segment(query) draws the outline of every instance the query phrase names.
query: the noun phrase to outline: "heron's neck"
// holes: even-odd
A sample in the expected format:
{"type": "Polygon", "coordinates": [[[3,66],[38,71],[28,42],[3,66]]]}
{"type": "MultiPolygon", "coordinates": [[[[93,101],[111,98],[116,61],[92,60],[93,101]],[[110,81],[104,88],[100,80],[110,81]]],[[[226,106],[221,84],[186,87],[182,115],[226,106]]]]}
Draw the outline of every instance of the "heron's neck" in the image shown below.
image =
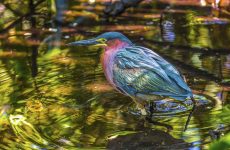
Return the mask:
{"type": "Polygon", "coordinates": [[[129,44],[118,39],[113,39],[115,40],[111,40],[107,42],[107,46],[103,48],[105,49],[105,50],[101,58],[103,69],[106,77],[110,84],[114,87],[115,87],[115,85],[113,81],[113,65],[115,56],[118,51],[121,50],[126,47],[130,45],[131,44],[129,44]]]}
{"type": "Polygon", "coordinates": [[[121,49],[130,45],[129,43],[122,41],[118,39],[113,39],[115,40],[110,40],[107,42],[107,46],[105,46],[105,51],[116,51],[121,49]]]}

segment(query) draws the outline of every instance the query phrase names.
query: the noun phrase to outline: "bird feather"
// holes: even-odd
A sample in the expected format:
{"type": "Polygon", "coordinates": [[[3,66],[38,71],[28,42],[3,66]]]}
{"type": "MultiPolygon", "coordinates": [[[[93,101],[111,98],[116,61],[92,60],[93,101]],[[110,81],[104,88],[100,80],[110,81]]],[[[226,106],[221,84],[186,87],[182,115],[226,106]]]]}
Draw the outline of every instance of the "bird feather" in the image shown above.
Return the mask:
{"type": "Polygon", "coordinates": [[[182,100],[193,94],[190,89],[184,81],[181,76],[179,72],[169,63],[157,54],[151,50],[140,46],[132,46],[130,47],[125,47],[124,49],[117,52],[114,59],[113,70],[113,80],[116,85],[120,89],[125,93],[131,95],[129,96],[134,96],[138,94],[150,94],[164,96],[168,96],[180,100],[182,100]]]}

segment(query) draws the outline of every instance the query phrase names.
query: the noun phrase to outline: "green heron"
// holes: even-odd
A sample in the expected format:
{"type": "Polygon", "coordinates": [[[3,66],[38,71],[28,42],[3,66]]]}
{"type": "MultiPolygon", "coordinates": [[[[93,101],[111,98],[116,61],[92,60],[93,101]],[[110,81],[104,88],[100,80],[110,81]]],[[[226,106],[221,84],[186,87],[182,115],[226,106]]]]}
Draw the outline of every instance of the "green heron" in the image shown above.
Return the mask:
{"type": "Polygon", "coordinates": [[[149,49],[141,46],[137,46],[132,43],[127,37],[122,34],[118,32],[107,32],[100,35],[95,38],[73,42],[68,44],[72,46],[77,45],[81,46],[92,45],[98,45],[103,47],[104,51],[101,59],[105,76],[109,83],[117,90],[122,93],[131,97],[141,111],[142,115],[147,115],[147,112],[145,106],[149,100],[156,100],[156,96],[165,97],[170,97],[178,101],[184,101],[189,98],[195,103],[193,97],[192,91],[185,82],[183,78],[176,68],[156,53],[149,49]]]}

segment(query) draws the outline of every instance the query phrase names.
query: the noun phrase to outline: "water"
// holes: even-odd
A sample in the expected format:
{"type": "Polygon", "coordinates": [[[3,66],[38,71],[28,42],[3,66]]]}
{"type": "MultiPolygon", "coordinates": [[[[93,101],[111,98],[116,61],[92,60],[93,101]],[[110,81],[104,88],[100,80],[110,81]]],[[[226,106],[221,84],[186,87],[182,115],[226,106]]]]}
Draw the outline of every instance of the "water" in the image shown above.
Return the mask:
{"type": "Polygon", "coordinates": [[[95,149],[120,149],[124,148],[131,149],[206,149],[215,137],[212,133],[226,134],[229,130],[230,124],[229,86],[230,82],[230,61],[229,44],[230,34],[228,15],[220,13],[216,15],[216,10],[210,6],[202,7],[200,2],[190,4],[186,6],[179,4],[170,5],[166,3],[146,1],[135,8],[130,9],[121,16],[109,21],[99,15],[103,7],[102,2],[73,1],[64,7],[60,7],[56,17],[60,24],[51,20],[51,16],[55,17],[55,10],[51,9],[54,4],[45,2],[40,3],[35,9],[37,13],[20,20],[21,15],[26,15],[31,8],[27,3],[20,3],[20,7],[14,3],[0,4],[0,12],[3,17],[0,23],[1,34],[0,63],[0,149],[74,149],[78,148],[95,149]],[[142,117],[130,98],[115,91],[106,81],[100,63],[100,55],[102,51],[97,47],[67,47],[66,43],[95,36],[106,31],[121,31],[137,44],[151,48],[177,67],[186,78],[187,82],[195,94],[201,105],[195,109],[186,131],[184,129],[190,110],[174,110],[170,106],[158,105],[158,112],[149,120],[142,117]],[[11,7],[18,11],[10,11],[11,7]],[[29,8],[21,11],[21,7],[29,8]],[[64,19],[65,23],[60,25],[64,19]]]}

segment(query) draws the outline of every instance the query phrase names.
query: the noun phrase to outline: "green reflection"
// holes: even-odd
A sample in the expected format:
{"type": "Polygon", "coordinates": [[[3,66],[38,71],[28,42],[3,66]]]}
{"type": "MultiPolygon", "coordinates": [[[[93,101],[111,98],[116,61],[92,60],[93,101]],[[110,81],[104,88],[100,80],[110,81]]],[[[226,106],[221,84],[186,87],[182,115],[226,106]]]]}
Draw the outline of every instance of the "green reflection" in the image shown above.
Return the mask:
{"type": "Polygon", "coordinates": [[[36,143],[43,145],[47,145],[49,143],[44,139],[42,138],[38,132],[33,126],[33,125],[28,122],[27,122],[25,117],[21,115],[10,115],[9,118],[11,124],[15,134],[18,136],[19,136],[25,140],[27,140],[31,141],[35,140],[36,143]]]}
{"type": "MultiPolygon", "coordinates": [[[[182,143],[186,148],[195,147],[206,148],[212,141],[208,131],[216,129],[220,125],[229,127],[229,85],[226,81],[230,80],[229,57],[224,50],[229,48],[229,38],[230,34],[229,24],[214,24],[215,19],[204,13],[193,13],[198,9],[202,12],[207,11],[197,6],[190,10],[181,9],[180,4],[172,10],[162,9],[164,5],[155,1],[143,3],[138,7],[129,10],[124,14],[115,19],[111,18],[106,22],[106,18],[101,17],[103,6],[100,0],[91,4],[86,0],[69,2],[69,7],[63,14],[64,23],[59,25],[52,19],[58,12],[55,1],[51,0],[36,7],[36,13],[30,17],[26,17],[0,35],[0,142],[0,149],[56,149],[60,148],[67,149],[106,149],[109,140],[115,143],[121,139],[133,139],[137,143],[144,142],[139,139],[145,139],[147,144],[152,142],[150,137],[160,137],[165,141],[172,140],[175,145],[182,143]],[[66,43],[95,36],[100,33],[108,31],[121,31],[138,44],[151,48],[175,65],[182,73],[196,94],[200,96],[201,100],[213,102],[197,108],[191,119],[187,132],[183,131],[189,111],[173,115],[163,115],[153,116],[153,123],[147,121],[139,115],[137,110],[129,97],[117,93],[105,80],[100,62],[101,49],[93,47],[66,47],[66,43]],[[159,22],[163,11],[163,22],[171,23],[173,27],[169,32],[163,30],[159,22]],[[162,38],[164,33],[175,36],[173,41],[166,41],[162,38]]],[[[29,1],[5,1],[0,6],[8,4],[9,8],[5,6],[4,11],[0,11],[0,29],[5,28],[22,16],[30,12],[29,1]]],[[[158,145],[164,146],[164,142],[158,145]]]]}
{"type": "Polygon", "coordinates": [[[219,140],[214,142],[215,143],[211,144],[209,149],[212,150],[218,150],[216,149],[226,150],[230,148],[230,134],[228,134],[226,135],[219,140]]]}

